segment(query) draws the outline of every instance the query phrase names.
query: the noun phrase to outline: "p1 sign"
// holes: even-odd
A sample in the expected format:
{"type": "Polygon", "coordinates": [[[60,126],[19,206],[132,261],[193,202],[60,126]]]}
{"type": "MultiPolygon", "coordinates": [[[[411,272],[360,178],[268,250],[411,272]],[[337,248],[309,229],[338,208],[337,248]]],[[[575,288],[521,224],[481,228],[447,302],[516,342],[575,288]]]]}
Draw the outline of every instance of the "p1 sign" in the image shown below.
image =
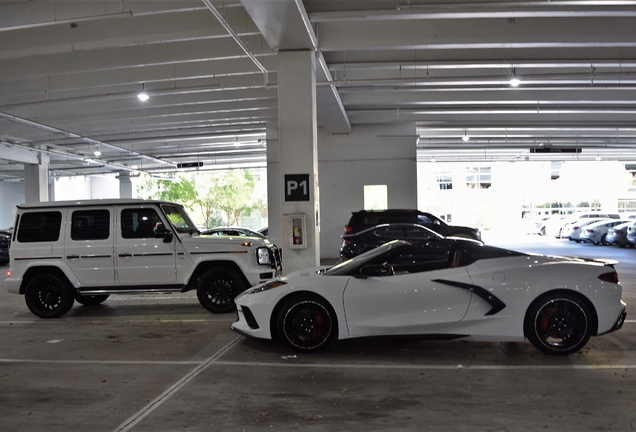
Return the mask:
{"type": "Polygon", "coordinates": [[[309,191],[310,189],[309,174],[284,174],[284,191],[285,202],[302,201],[310,201],[310,195],[309,191]]]}

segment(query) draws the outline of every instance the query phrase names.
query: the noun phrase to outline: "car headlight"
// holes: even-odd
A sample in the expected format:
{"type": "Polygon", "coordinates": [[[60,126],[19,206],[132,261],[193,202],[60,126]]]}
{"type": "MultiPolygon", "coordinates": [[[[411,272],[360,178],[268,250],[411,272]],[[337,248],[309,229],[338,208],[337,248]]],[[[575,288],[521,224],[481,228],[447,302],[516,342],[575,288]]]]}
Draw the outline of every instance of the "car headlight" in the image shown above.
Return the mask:
{"type": "Polygon", "coordinates": [[[257,250],[257,260],[258,264],[263,265],[269,265],[271,264],[271,260],[270,253],[269,249],[265,247],[259,247],[257,250]]]}
{"type": "Polygon", "coordinates": [[[272,280],[246,291],[246,293],[251,294],[259,293],[285,285],[288,283],[280,280],[272,280]]]}

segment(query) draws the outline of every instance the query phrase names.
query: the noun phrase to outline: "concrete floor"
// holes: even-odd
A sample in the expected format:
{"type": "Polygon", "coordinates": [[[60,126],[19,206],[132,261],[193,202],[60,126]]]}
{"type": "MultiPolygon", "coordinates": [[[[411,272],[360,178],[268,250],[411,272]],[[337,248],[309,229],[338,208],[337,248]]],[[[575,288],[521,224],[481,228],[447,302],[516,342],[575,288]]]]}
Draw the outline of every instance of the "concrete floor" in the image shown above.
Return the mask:
{"type": "Polygon", "coordinates": [[[228,330],[236,314],[211,315],[199,306],[194,294],[143,296],[113,296],[101,306],[91,308],[77,305],[62,319],[42,320],[30,314],[21,296],[8,294],[0,281],[0,431],[8,431],[268,431],[395,431],[629,431],[636,427],[636,250],[575,244],[571,242],[530,236],[513,239],[485,239],[489,242],[520,250],[557,254],[619,259],[618,269],[628,307],[628,321],[621,331],[592,339],[582,352],[562,359],[544,355],[528,343],[489,343],[458,341],[387,340],[334,342],[327,352],[302,356],[276,344],[244,339],[228,330]]]}

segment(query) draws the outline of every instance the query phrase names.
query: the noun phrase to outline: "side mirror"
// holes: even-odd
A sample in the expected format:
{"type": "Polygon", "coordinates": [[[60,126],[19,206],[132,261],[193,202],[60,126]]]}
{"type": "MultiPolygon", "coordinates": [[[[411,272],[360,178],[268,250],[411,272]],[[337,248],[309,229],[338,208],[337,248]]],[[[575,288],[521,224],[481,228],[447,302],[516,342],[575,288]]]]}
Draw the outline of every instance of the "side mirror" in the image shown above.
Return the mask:
{"type": "Polygon", "coordinates": [[[158,224],[154,232],[155,238],[163,238],[163,243],[168,243],[172,242],[173,238],[173,232],[170,230],[166,229],[163,225],[164,224],[158,224]]]}

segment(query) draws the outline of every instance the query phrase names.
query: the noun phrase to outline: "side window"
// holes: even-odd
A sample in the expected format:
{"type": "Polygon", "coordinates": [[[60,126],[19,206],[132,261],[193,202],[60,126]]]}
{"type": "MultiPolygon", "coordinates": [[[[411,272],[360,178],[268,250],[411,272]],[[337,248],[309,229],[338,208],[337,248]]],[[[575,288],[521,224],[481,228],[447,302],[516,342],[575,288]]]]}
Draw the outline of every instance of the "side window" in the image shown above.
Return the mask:
{"type": "Polygon", "coordinates": [[[379,237],[391,239],[400,239],[404,238],[404,236],[402,228],[394,227],[387,227],[376,230],[374,234],[379,237]]]}
{"type": "Polygon", "coordinates": [[[432,238],[433,236],[430,232],[420,228],[414,227],[408,227],[410,228],[406,228],[408,238],[424,240],[432,238]]]}
{"type": "Polygon", "coordinates": [[[108,239],[110,235],[110,212],[107,210],[88,210],[84,211],[76,211],[72,213],[71,232],[71,239],[76,241],[81,240],[101,240],[108,239]]]}
{"type": "Polygon", "coordinates": [[[433,224],[433,220],[427,216],[426,215],[418,214],[417,219],[418,221],[416,222],[422,225],[428,225],[433,224]]]}
{"type": "Polygon", "coordinates": [[[57,211],[49,211],[47,212],[42,212],[24,213],[21,217],[17,236],[18,242],[24,243],[37,242],[54,242],[59,239],[61,223],[61,212],[57,211]]]}
{"type": "Polygon", "coordinates": [[[121,223],[122,237],[127,239],[144,238],[155,238],[154,230],[157,225],[162,222],[155,209],[149,208],[139,208],[137,209],[124,209],[121,213],[121,223]]]}

